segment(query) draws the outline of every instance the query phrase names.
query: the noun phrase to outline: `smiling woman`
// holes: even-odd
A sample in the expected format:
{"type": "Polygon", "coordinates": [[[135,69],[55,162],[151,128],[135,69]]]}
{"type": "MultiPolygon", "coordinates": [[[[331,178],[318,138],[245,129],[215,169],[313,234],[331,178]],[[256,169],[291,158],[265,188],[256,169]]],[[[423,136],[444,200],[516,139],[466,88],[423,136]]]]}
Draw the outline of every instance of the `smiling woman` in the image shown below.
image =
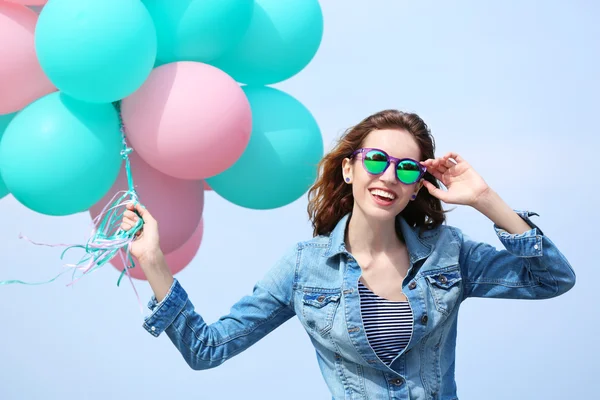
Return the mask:
{"type": "MultiPolygon", "coordinates": [[[[417,161],[434,158],[435,142],[426,124],[418,115],[405,113],[393,110],[385,110],[367,118],[346,132],[332,151],[323,158],[320,164],[321,172],[318,180],[309,193],[310,202],[308,208],[313,224],[315,234],[325,234],[333,229],[338,220],[356,207],[369,213],[369,199],[376,199],[370,191],[377,189],[393,194],[394,201],[379,204],[393,207],[387,211],[387,217],[401,213],[411,226],[419,226],[433,228],[443,223],[445,219],[440,200],[425,191],[420,191],[424,179],[439,189],[437,181],[434,176],[425,173],[426,169],[425,165],[417,161]],[[389,156],[386,150],[398,154],[397,158],[389,156]],[[355,169],[356,165],[362,165],[363,169],[355,169]]],[[[370,211],[378,214],[381,209],[375,208],[370,211]]]]}
{"type": "MultiPolygon", "coordinates": [[[[208,325],[195,308],[179,281],[173,278],[160,250],[157,223],[149,211],[138,206],[135,210],[145,221],[142,235],[132,244],[131,253],[137,258],[155,294],[150,303],[151,314],[143,325],[155,337],[165,331],[191,368],[198,370],[212,368],[239,354],[296,315],[316,348],[320,369],[334,399],[457,399],[457,387],[454,376],[458,313],[461,303],[469,297],[525,299],[544,299],[560,296],[575,285],[575,275],[569,263],[555,246],[529,218],[536,213],[512,210],[458,154],[450,153],[434,159],[434,141],[427,126],[419,116],[394,110],[386,110],[368,117],[346,132],[335,147],[320,163],[320,174],[309,194],[308,211],[314,227],[314,238],[295,244],[255,287],[253,293],[234,304],[229,314],[208,325]],[[487,216],[505,249],[500,252],[490,245],[469,240],[458,228],[446,226],[441,201],[473,207],[487,216]],[[448,189],[441,190],[438,181],[448,189]]],[[[124,216],[122,227],[129,230],[138,219],[131,206],[124,216]]]]}

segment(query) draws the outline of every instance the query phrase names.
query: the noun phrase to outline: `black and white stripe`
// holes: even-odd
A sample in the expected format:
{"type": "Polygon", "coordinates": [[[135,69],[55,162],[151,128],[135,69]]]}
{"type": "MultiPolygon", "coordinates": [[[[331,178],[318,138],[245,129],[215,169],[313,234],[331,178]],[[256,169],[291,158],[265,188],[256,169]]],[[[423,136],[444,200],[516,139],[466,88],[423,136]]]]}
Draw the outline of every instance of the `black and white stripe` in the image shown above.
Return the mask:
{"type": "Polygon", "coordinates": [[[361,311],[365,330],[369,343],[379,358],[385,363],[389,365],[393,360],[408,344],[412,335],[413,325],[413,315],[408,301],[391,301],[380,297],[370,290],[359,280],[358,286],[361,303],[361,311]]]}

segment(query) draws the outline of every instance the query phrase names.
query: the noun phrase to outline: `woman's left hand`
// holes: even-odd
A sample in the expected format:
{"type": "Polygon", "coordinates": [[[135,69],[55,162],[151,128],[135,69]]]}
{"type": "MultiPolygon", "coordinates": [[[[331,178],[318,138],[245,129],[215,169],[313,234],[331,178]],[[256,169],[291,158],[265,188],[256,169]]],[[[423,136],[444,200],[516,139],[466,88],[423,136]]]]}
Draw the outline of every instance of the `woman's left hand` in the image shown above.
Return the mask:
{"type": "Polygon", "coordinates": [[[421,163],[426,166],[428,172],[441,182],[448,190],[439,189],[429,182],[423,179],[424,185],[433,196],[448,204],[467,205],[473,206],[481,196],[489,191],[489,187],[480,175],[463,159],[457,153],[451,152],[444,156],[434,159],[429,159],[421,163]]]}

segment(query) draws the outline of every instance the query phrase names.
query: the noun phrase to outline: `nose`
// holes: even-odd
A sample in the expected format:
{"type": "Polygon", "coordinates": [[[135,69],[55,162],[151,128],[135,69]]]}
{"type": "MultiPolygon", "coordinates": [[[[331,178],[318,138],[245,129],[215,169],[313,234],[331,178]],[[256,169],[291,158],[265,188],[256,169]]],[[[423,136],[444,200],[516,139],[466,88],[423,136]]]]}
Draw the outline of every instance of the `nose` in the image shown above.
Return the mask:
{"type": "Polygon", "coordinates": [[[396,183],[396,166],[394,163],[390,163],[390,164],[383,174],[380,175],[380,179],[381,181],[391,185],[392,184],[396,183]]]}

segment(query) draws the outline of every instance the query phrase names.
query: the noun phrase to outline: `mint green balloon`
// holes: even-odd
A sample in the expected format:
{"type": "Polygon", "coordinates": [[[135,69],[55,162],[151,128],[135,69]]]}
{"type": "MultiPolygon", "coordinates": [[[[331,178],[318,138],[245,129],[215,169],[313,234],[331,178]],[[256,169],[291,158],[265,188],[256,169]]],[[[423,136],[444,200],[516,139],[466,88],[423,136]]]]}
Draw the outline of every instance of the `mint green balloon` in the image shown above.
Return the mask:
{"type": "Polygon", "coordinates": [[[319,126],[309,111],[297,100],[284,92],[268,87],[244,87],[252,112],[253,128],[248,146],[238,161],[225,171],[206,180],[214,191],[227,200],[237,205],[252,209],[272,209],[287,205],[301,197],[315,181],[317,174],[317,165],[323,155],[323,141],[319,126]]]}
{"type": "Polygon", "coordinates": [[[143,0],[152,17],[157,31],[158,45],[157,57],[161,60],[163,64],[178,61],[187,61],[208,62],[222,55],[229,50],[241,40],[249,25],[255,0],[143,0]]]}
{"type": "Polygon", "coordinates": [[[36,52],[42,68],[53,84],[64,93],[77,99],[95,103],[107,103],[119,100],[130,95],[142,85],[149,75],[155,62],[157,47],[156,33],[151,16],[140,0],[51,0],[44,6],[36,26],[35,37],[36,52]]]}
{"type": "Polygon", "coordinates": [[[0,199],[4,197],[9,193],[8,189],[4,183],[1,177],[0,178],[0,199]]]}
{"type": "Polygon", "coordinates": [[[10,193],[23,205],[42,214],[61,216],[84,211],[100,200],[108,191],[116,180],[121,166],[122,159],[120,153],[122,145],[118,113],[112,104],[97,104],[82,102],[57,92],[39,99],[18,113],[7,128],[0,142],[0,173],[10,193]]]}
{"type": "Polygon", "coordinates": [[[239,44],[221,58],[214,60],[211,64],[223,70],[239,82],[254,85],[267,85],[283,81],[298,73],[312,60],[320,45],[323,33],[323,16],[318,0],[255,0],[254,12],[248,30],[239,44]]]}
{"type": "Polygon", "coordinates": [[[9,124],[12,120],[16,114],[17,113],[13,113],[9,114],[4,114],[0,115],[0,141],[1,139],[3,134],[9,124]]]}
{"type": "MultiPolygon", "coordinates": [[[[8,114],[0,115],[0,142],[1,142],[3,134],[5,130],[8,125],[12,120],[16,114],[17,113],[11,113],[13,114],[8,114]]],[[[4,183],[0,174],[0,198],[4,197],[9,193],[8,189],[4,183]]]]}

